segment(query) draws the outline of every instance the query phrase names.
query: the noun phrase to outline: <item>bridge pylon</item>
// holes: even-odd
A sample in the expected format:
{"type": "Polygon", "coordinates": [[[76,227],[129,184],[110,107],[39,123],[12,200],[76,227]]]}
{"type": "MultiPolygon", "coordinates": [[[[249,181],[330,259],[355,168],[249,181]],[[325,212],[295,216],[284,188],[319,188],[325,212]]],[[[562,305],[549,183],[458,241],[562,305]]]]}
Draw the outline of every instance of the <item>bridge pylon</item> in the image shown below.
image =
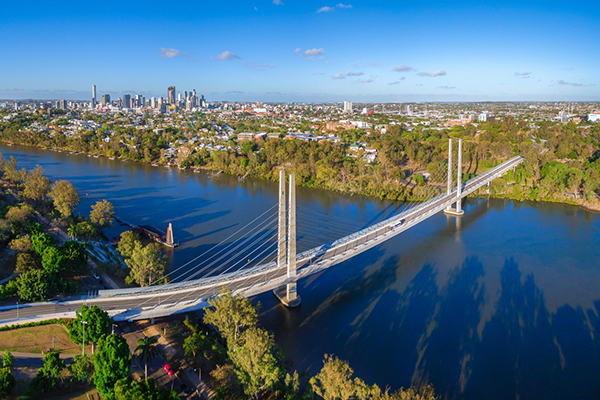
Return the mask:
{"type": "MultiPolygon", "coordinates": [[[[455,209],[452,209],[451,205],[447,207],[444,211],[447,215],[458,216],[464,215],[464,210],[462,210],[462,139],[458,139],[458,152],[457,175],[457,181],[456,198],[455,209]]],[[[447,194],[450,195],[452,192],[452,185],[453,181],[452,174],[452,146],[453,148],[452,138],[449,139],[448,172],[447,194]]]]}
{"type": "Polygon", "coordinates": [[[278,237],[278,267],[282,268],[287,266],[287,281],[286,285],[278,288],[273,291],[276,297],[287,307],[295,307],[301,304],[301,299],[297,292],[297,287],[296,278],[297,274],[296,263],[296,207],[295,184],[295,175],[290,173],[289,180],[289,197],[288,208],[286,209],[285,182],[285,173],[282,169],[280,172],[279,193],[279,214],[278,237]],[[287,216],[287,238],[286,236],[286,210],[287,216]],[[286,249],[287,251],[287,261],[286,258],[286,249]]]}

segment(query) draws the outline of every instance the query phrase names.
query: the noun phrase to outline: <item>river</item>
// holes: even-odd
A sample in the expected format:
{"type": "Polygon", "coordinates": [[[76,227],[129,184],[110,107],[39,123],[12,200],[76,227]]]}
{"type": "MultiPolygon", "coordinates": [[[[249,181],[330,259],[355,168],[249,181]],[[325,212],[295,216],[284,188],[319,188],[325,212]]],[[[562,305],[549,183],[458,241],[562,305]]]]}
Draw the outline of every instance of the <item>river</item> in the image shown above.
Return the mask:
{"type": "MultiPolygon", "coordinates": [[[[272,332],[297,370],[319,371],[325,352],[349,361],[359,378],[392,389],[430,381],[444,398],[489,399],[530,399],[599,398],[600,394],[600,215],[567,205],[480,199],[467,199],[464,217],[458,219],[439,214],[381,245],[297,284],[303,305],[293,310],[282,307],[269,292],[252,299],[261,303],[260,323],[272,332]]],[[[17,156],[20,168],[42,165],[50,179],[67,179],[73,183],[83,198],[77,210],[87,214],[92,203],[104,198],[112,202],[119,217],[137,224],[147,223],[165,230],[170,221],[181,247],[169,251],[172,271],[223,240],[276,203],[277,183],[249,178],[240,183],[236,177],[193,172],[15,146],[0,146],[5,157],[17,156]]],[[[299,249],[309,248],[313,243],[329,240],[386,217],[403,208],[402,204],[305,188],[297,188],[299,249]]],[[[119,228],[110,229],[109,235],[118,235],[119,228]]]]}

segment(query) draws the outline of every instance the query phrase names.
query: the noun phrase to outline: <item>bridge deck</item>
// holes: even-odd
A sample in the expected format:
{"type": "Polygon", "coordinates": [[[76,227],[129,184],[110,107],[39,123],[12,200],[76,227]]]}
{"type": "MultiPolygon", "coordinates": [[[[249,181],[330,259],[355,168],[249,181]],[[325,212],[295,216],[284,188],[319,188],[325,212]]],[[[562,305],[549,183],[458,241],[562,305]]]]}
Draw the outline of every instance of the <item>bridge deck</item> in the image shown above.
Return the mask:
{"type": "MultiPolygon", "coordinates": [[[[76,310],[83,304],[95,304],[108,312],[118,320],[150,318],[198,309],[207,305],[206,299],[215,295],[224,287],[250,296],[265,292],[285,284],[287,280],[287,270],[277,267],[275,261],[249,269],[233,272],[219,276],[178,283],[171,283],[159,286],[140,288],[105,290],[99,291],[97,296],[69,301],[25,304],[19,306],[18,314],[15,306],[0,307],[0,325],[14,323],[17,319],[25,321],[73,316],[76,310]]],[[[383,242],[409,229],[456,202],[456,188],[449,194],[445,193],[381,222],[330,243],[312,249],[297,255],[298,279],[306,277],[342,262],[383,242]]],[[[479,175],[463,184],[461,198],[465,197],[515,167],[523,161],[523,157],[517,156],[479,175]]]]}

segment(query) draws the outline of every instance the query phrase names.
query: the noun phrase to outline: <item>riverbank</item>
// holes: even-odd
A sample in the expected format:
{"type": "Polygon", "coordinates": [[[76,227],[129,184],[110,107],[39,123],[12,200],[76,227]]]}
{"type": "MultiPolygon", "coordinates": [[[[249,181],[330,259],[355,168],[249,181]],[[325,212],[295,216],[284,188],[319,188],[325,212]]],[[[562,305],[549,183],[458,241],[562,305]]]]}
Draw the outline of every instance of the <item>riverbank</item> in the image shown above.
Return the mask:
{"type": "MultiPolygon", "coordinates": [[[[306,182],[296,179],[297,185],[309,188],[315,188],[352,196],[364,196],[368,198],[376,198],[380,200],[387,200],[405,202],[418,202],[428,199],[421,195],[411,196],[397,190],[387,190],[377,186],[373,187],[360,187],[349,182],[338,188],[334,188],[314,183],[314,179],[306,182]]],[[[600,212],[600,199],[592,200],[570,198],[563,195],[557,198],[551,197],[524,196],[520,193],[515,194],[507,189],[514,186],[506,185],[506,191],[499,191],[500,187],[496,187],[492,194],[484,188],[480,189],[474,193],[474,197],[483,198],[509,199],[521,201],[525,200],[573,205],[595,212],[600,212]]],[[[52,148],[4,140],[0,139],[0,142],[10,146],[15,145],[51,151],[72,153],[97,158],[101,157],[110,160],[117,160],[137,163],[154,167],[177,168],[182,171],[188,168],[181,168],[175,163],[166,163],[158,161],[141,161],[118,157],[108,157],[103,154],[99,154],[73,151],[67,148],[52,148]]],[[[201,170],[211,175],[218,175],[222,173],[240,178],[252,177],[273,182],[278,179],[278,174],[269,173],[265,174],[247,173],[243,175],[231,172],[225,169],[208,165],[192,165],[188,167],[196,172],[201,170]]],[[[420,187],[429,188],[431,186],[419,186],[415,183],[411,186],[402,186],[410,190],[419,192],[420,187]]]]}

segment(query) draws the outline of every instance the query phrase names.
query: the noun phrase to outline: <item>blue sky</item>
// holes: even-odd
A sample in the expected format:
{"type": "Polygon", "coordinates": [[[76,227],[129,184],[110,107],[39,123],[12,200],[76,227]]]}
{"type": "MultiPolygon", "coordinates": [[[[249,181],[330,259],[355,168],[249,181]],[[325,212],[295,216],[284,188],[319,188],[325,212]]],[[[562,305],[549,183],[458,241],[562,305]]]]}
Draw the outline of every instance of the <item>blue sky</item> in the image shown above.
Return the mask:
{"type": "Polygon", "coordinates": [[[209,100],[310,101],[398,101],[543,100],[600,101],[600,8],[596,2],[510,1],[496,2],[474,1],[380,1],[326,0],[172,1],[140,2],[115,1],[5,2],[0,9],[0,98],[90,99],[91,84],[97,84],[99,97],[104,92],[116,97],[126,93],[165,97],[168,85],[175,85],[178,91],[195,89],[209,100]]]}

